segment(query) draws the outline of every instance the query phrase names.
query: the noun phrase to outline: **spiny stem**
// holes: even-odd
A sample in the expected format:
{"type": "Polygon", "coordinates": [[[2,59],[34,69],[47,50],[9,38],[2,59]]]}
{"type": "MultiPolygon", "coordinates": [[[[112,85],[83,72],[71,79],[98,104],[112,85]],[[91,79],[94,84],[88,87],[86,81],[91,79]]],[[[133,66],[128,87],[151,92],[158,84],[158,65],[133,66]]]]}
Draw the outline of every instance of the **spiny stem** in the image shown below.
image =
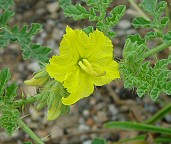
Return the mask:
{"type": "Polygon", "coordinates": [[[31,138],[35,141],[36,144],[44,144],[44,143],[31,129],[27,126],[28,125],[24,123],[21,118],[18,118],[17,122],[20,128],[22,128],[30,137],[31,138]]]}
{"type": "Polygon", "coordinates": [[[167,105],[155,114],[151,117],[145,121],[143,122],[147,124],[152,124],[156,122],[156,121],[161,119],[162,118],[168,113],[171,111],[171,103],[167,105]]]}
{"type": "Polygon", "coordinates": [[[145,58],[149,58],[148,57],[157,53],[169,47],[170,45],[171,47],[171,40],[169,41],[168,41],[160,45],[145,53],[143,57],[145,58]]]}
{"type": "Polygon", "coordinates": [[[41,94],[37,94],[37,95],[32,96],[25,99],[16,100],[14,103],[15,108],[16,107],[23,106],[24,105],[33,103],[38,100],[39,97],[41,97],[41,94]]]}

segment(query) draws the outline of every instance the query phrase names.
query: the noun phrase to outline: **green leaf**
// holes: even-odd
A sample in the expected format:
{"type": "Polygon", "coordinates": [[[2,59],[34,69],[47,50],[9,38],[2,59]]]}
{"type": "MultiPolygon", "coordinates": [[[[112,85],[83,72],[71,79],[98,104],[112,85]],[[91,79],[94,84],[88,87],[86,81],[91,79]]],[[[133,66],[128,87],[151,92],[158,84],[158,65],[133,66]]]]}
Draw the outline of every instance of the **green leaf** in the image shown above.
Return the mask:
{"type": "Polygon", "coordinates": [[[151,32],[149,32],[146,34],[145,39],[149,40],[152,39],[156,38],[161,37],[160,34],[161,33],[155,32],[149,31],[151,32]]]}
{"type": "Polygon", "coordinates": [[[138,18],[134,18],[132,22],[133,26],[136,28],[147,28],[151,26],[151,22],[142,17],[136,17],[138,18]]]}
{"type": "Polygon", "coordinates": [[[106,141],[104,139],[100,138],[95,138],[92,142],[92,144],[106,144],[106,141]]]}
{"type": "Polygon", "coordinates": [[[138,45],[145,44],[146,40],[145,42],[145,39],[141,38],[142,37],[138,34],[134,34],[136,35],[130,35],[126,37],[131,40],[132,43],[137,42],[138,45]]]}
{"type": "Polygon", "coordinates": [[[9,106],[4,106],[3,110],[1,109],[3,112],[2,116],[0,118],[0,126],[5,129],[8,134],[12,135],[13,133],[17,128],[17,122],[16,122],[19,116],[19,111],[15,109],[13,109],[9,106]]]}
{"type": "Polygon", "coordinates": [[[6,91],[6,95],[8,98],[9,99],[13,100],[15,96],[16,97],[17,96],[17,92],[18,86],[16,83],[13,83],[7,87],[6,91]]]}
{"type": "Polygon", "coordinates": [[[155,87],[155,88],[152,89],[150,93],[150,96],[153,101],[154,101],[160,96],[161,92],[161,90],[160,89],[155,87]]]}
{"type": "Polygon", "coordinates": [[[164,28],[168,25],[169,19],[166,15],[165,17],[162,17],[161,22],[161,23],[160,27],[163,28],[164,28]]]}
{"type": "Polygon", "coordinates": [[[139,97],[141,97],[145,95],[147,91],[147,85],[141,84],[137,89],[137,93],[139,97]]]}
{"type": "Polygon", "coordinates": [[[89,34],[93,32],[94,30],[93,26],[89,26],[83,29],[83,31],[87,34],[89,34]]]}
{"type": "Polygon", "coordinates": [[[64,9],[72,4],[71,1],[72,0],[59,0],[59,5],[60,5],[62,9],[64,9]]]}
{"type": "Polygon", "coordinates": [[[41,29],[41,25],[34,22],[29,30],[27,25],[26,25],[21,28],[21,30],[19,30],[18,26],[14,26],[9,34],[15,38],[13,39],[17,39],[17,40],[20,44],[23,51],[23,55],[24,59],[32,58],[37,60],[42,63],[44,63],[48,62],[48,56],[51,51],[51,49],[47,47],[36,44],[33,44],[31,41],[32,36],[36,34],[41,29]]]}
{"type": "Polygon", "coordinates": [[[10,69],[5,68],[4,69],[0,71],[0,94],[1,96],[4,92],[5,87],[8,81],[11,77],[9,70],[10,69]]]}
{"type": "Polygon", "coordinates": [[[74,20],[79,20],[89,18],[90,14],[84,7],[79,4],[75,4],[77,5],[71,5],[67,7],[64,9],[64,13],[66,17],[73,17],[74,20]]]}
{"type": "Polygon", "coordinates": [[[133,122],[110,122],[105,124],[105,128],[119,129],[126,130],[135,130],[147,132],[158,133],[169,135],[171,135],[171,129],[169,128],[165,128],[157,126],[145,124],[133,122]]]}
{"type": "Polygon", "coordinates": [[[166,1],[162,1],[160,2],[159,3],[157,8],[157,12],[160,14],[164,11],[167,5],[167,2],[166,1]]]}
{"type": "Polygon", "coordinates": [[[163,39],[166,41],[171,40],[171,31],[170,31],[165,34],[163,39]]]}
{"type": "Polygon", "coordinates": [[[14,14],[14,12],[10,11],[5,11],[4,14],[3,12],[1,16],[0,14],[0,28],[6,25],[7,23],[14,14]]]}
{"type": "Polygon", "coordinates": [[[108,25],[113,26],[115,26],[120,20],[123,16],[125,12],[126,8],[126,6],[124,5],[118,5],[120,6],[116,6],[113,10],[110,11],[110,16],[109,16],[106,18],[108,25]]]}
{"type": "Polygon", "coordinates": [[[156,14],[157,0],[143,0],[140,4],[141,8],[142,6],[144,10],[153,16],[157,15],[156,14]]]}
{"type": "Polygon", "coordinates": [[[10,34],[7,32],[3,30],[0,32],[0,48],[3,48],[10,44],[10,34]]]}
{"type": "Polygon", "coordinates": [[[0,8],[3,8],[4,10],[8,10],[10,7],[14,5],[14,4],[13,0],[0,0],[0,8]]]}
{"type": "Polygon", "coordinates": [[[21,48],[23,51],[23,56],[25,60],[31,58],[36,59],[40,62],[44,63],[48,62],[49,59],[48,56],[51,51],[51,49],[47,47],[42,46],[37,44],[32,44],[28,45],[20,41],[22,47],[21,48]]]}

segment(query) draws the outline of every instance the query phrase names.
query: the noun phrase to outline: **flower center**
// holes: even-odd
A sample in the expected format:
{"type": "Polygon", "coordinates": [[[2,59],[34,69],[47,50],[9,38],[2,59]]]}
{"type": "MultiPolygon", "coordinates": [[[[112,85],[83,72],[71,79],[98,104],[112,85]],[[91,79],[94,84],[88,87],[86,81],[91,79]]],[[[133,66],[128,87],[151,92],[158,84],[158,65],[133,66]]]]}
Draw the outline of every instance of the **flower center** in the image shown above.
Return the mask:
{"type": "Polygon", "coordinates": [[[95,76],[103,76],[107,73],[106,72],[96,68],[93,68],[93,67],[87,59],[82,59],[82,60],[78,62],[78,64],[82,70],[86,72],[87,74],[95,76]]]}

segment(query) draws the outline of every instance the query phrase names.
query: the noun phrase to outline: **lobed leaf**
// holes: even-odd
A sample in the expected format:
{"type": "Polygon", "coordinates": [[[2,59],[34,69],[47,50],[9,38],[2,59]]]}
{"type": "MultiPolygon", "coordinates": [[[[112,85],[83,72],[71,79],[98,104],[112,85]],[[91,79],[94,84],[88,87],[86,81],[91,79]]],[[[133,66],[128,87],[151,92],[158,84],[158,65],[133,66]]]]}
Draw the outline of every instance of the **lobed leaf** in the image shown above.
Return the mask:
{"type": "Polygon", "coordinates": [[[59,5],[60,5],[62,9],[64,9],[72,4],[71,1],[72,0],[59,0],[59,5]]]}
{"type": "Polygon", "coordinates": [[[10,11],[6,11],[0,15],[0,28],[5,26],[6,24],[7,26],[7,23],[14,14],[14,12],[10,11]]]}
{"type": "Polygon", "coordinates": [[[71,5],[67,7],[64,9],[64,13],[66,17],[73,17],[74,20],[79,20],[89,18],[90,14],[84,7],[79,4],[75,4],[77,5],[71,5]]]}
{"type": "Polygon", "coordinates": [[[151,1],[147,0],[143,0],[140,4],[141,8],[142,6],[144,10],[153,16],[157,15],[156,14],[157,0],[149,0],[151,1]]]}
{"type": "Polygon", "coordinates": [[[138,18],[134,18],[132,22],[133,26],[136,28],[147,28],[151,26],[151,21],[144,19],[146,18],[140,17],[136,17],[138,18]]]}
{"type": "Polygon", "coordinates": [[[14,5],[14,1],[12,0],[0,0],[0,8],[5,9],[3,10],[8,10],[10,7],[14,5]]]}
{"type": "Polygon", "coordinates": [[[10,34],[12,38],[13,35],[13,39],[17,40],[20,44],[23,51],[23,55],[24,59],[32,58],[37,60],[42,63],[46,63],[48,60],[48,56],[51,51],[51,49],[47,47],[36,44],[33,44],[31,41],[32,36],[33,36],[38,32],[39,32],[42,26],[39,24],[35,23],[34,22],[29,30],[27,25],[26,25],[21,28],[21,31],[18,26],[14,26],[9,34],[10,34]]]}
{"type": "Polygon", "coordinates": [[[17,96],[17,92],[18,86],[16,83],[13,83],[9,85],[6,90],[6,97],[11,100],[13,100],[15,96],[16,97],[17,96]]]}
{"type": "Polygon", "coordinates": [[[162,17],[161,22],[160,28],[162,29],[168,25],[169,19],[166,15],[165,17],[162,17]]]}
{"type": "Polygon", "coordinates": [[[5,68],[4,69],[0,71],[0,95],[3,95],[4,91],[5,88],[8,81],[11,77],[9,70],[10,69],[5,68]]]}
{"type": "Polygon", "coordinates": [[[151,31],[147,33],[145,37],[146,40],[148,40],[156,38],[161,37],[160,33],[158,32],[153,32],[151,31]]]}
{"type": "Polygon", "coordinates": [[[106,18],[108,25],[115,26],[120,20],[123,16],[125,12],[126,8],[126,6],[124,5],[118,5],[120,6],[116,6],[112,11],[111,9],[110,16],[106,18]]]}

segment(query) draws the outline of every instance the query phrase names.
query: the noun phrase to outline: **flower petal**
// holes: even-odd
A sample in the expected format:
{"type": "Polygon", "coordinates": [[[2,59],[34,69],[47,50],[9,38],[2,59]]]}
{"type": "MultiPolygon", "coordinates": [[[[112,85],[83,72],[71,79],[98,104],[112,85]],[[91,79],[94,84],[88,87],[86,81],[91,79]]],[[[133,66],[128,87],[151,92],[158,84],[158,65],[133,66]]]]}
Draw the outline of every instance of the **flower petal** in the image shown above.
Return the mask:
{"type": "Polygon", "coordinates": [[[85,57],[86,54],[89,49],[89,46],[87,46],[89,43],[89,39],[88,35],[84,32],[80,30],[76,29],[77,30],[72,30],[71,28],[67,26],[66,31],[66,33],[63,38],[60,44],[60,55],[66,55],[71,56],[78,60],[81,57],[85,57]]]}
{"type": "Polygon", "coordinates": [[[73,104],[79,100],[85,97],[87,97],[92,94],[94,90],[94,86],[90,77],[85,73],[81,70],[80,69],[76,69],[75,71],[68,76],[66,81],[64,83],[64,87],[67,88],[68,92],[71,93],[67,98],[62,98],[62,103],[65,105],[69,105],[73,104]]]}
{"type": "Polygon", "coordinates": [[[92,64],[94,68],[97,68],[102,70],[106,72],[107,73],[103,76],[98,77],[92,76],[93,85],[94,84],[97,86],[101,86],[108,83],[117,78],[120,78],[120,75],[118,69],[118,63],[114,61],[111,61],[106,64],[107,65],[100,66],[97,64],[92,64]]]}
{"type": "Polygon", "coordinates": [[[57,81],[62,82],[66,79],[67,75],[73,70],[75,69],[75,64],[73,59],[72,61],[72,57],[57,56],[53,56],[50,60],[50,65],[49,63],[46,67],[46,70],[53,79],[54,77],[57,81]]]}
{"type": "Polygon", "coordinates": [[[103,32],[101,32],[98,30],[95,31],[89,35],[90,41],[91,51],[94,50],[93,53],[95,53],[99,51],[101,51],[107,54],[110,54],[112,57],[113,51],[113,47],[112,42],[108,37],[103,34],[103,32]]]}

